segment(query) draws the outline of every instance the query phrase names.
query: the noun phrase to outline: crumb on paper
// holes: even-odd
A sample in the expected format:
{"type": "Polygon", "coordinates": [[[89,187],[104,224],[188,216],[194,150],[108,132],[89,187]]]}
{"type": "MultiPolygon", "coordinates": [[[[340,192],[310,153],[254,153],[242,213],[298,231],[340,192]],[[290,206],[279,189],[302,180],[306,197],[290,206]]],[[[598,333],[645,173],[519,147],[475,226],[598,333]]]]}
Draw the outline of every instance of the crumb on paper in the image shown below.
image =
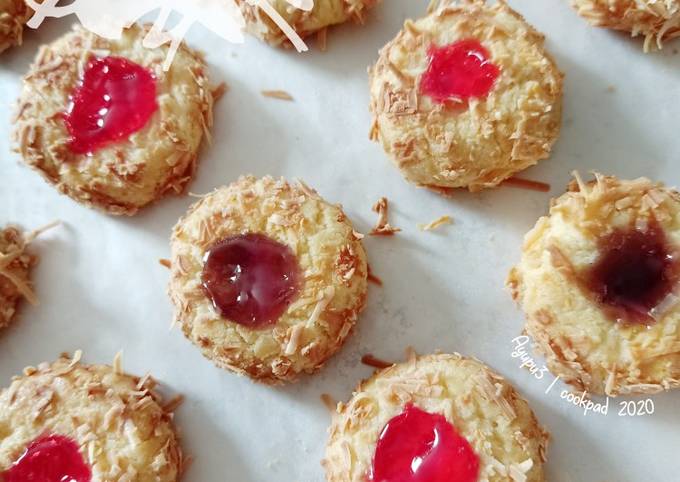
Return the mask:
{"type": "Polygon", "coordinates": [[[609,93],[615,93],[616,91],[616,87],[613,85],[609,85],[606,90],[609,93]]]}
{"type": "Polygon", "coordinates": [[[171,268],[171,261],[167,259],[163,258],[162,258],[158,260],[160,265],[161,265],[169,269],[171,268]]]}
{"type": "Polygon", "coordinates": [[[212,92],[212,94],[214,101],[215,102],[219,101],[229,90],[229,85],[225,82],[223,82],[216,86],[212,92]]]}
{"type": "Polygon", "coordinates": [[[550,184],[538,181],[531,180],[517,177],[510,177],[502,182],[502,186],[503,185],[531,190],[541,192],[549,192],[551,188],[550,184]]]}
{"type": "Polygon", "coordinates": [[[164,413],[171,413],[175,411],[184,401],[184,395],[178,394],[162,406],[164,413]]]}
{"type": "Polygon", "coordinates": [[[422,231],[431,231],[436,229],[442,226],[447,225],[453,224],[453,219],[448,215],[443,215],[429,223],[425,224],[418,224],[418,228],[422,231]]]}
{"type": "Polygon", "coordinates": [[[317,36],[317,44],[319,48],[324,53],[327,49],[327,27],[325,27],[318,31],[317,36]]]}
{"type": "Polygon", "coordinates": [[[365,365],[380,369],[384,369],[393,365],[394,364],[380,359],[376,357],[371,354],[365,354],[361,359],[361,363],[365,365]]]}
{"type": "Polygon", "coordinates": [[[332,396],[326,393],[322,393],[320,397],[320,398],[322,402],[330,412],[334,412],[336,410],[337,404],[337,403],[332,396]]]}
{"type": "Polygon", "coordinates": [[[389,236],[401,231],[401,229],[391,226],[388,221],[388,214],[389,206],[387,198],[382,197],[373,205],[372,210],[378,214],[378,219],[374,227],[369,234],[374,235],[389,236]]]}
{"type": "Polygon", "coordinates": [[[288,92],[281,90],[264,90],[260,93],[265,97],[288,101],[293,101],[294,99],[288,92]]]}
{"type": "Polygon", "coordinates": [[[375,275],[372,271],[370,264],[368,266],[367,280],[379,286],[383,286],[383,282],[382,279],[375,275]]]}

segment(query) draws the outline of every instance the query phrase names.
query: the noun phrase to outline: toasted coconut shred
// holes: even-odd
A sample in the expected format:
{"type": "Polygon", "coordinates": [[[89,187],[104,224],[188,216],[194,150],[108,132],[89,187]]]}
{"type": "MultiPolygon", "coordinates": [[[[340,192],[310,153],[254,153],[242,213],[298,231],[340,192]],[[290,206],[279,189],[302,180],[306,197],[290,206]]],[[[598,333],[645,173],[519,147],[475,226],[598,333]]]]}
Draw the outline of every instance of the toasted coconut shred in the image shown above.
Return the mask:
{"type": "Polygon", "coordinates": [[[364,354],[361,359],[361,363],[365,365],[380,369],[383,369],[391,366],[394,364],[383,360],[376,357],[371,354],[364,354]]]}
{"type": "Polygon", "coordinates": [[[390,236],[402,230],[391,226],[388,221],[388,212],[389,206],[387,198],[382,197],[373,205],[372,210],[378,214],[378,219],[374,227],[369,234],[375,236],[390,236]]]}
{"type": "Polygon", "coordinates": [[[281,90],[264,90],[260,93],[265,97],[288,101],[293,101],[294,99],[288,92],[281,90]]]}
{"type": "Polygon", "coordinates": [[[436,229],[441,226],[453,224],[453,219],[448,215],[444,215],[427,224],[418,224],[418,228],[422,231],[431,231],[436,229]]]}

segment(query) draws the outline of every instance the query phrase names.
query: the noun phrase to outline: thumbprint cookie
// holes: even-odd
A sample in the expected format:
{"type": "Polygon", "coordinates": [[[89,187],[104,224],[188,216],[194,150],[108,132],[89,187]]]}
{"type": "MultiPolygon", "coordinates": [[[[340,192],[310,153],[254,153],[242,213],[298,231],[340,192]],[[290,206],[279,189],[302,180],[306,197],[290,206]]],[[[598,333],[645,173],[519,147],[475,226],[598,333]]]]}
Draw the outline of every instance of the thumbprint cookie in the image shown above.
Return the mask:
{"type": "Polygon", "coordinates": [[[149,50],[141,45],[149,27],[132,26],[117,40],[101,39],[80,26],[48,46],[43,46],[25,78],[17,108],[15,138],[17,149],[25,161],[61,192],[84,204],[118,215],[130,215],[169,192],[181,193],[194,174],[199,147],[204,136],[208,136],[212,121],[213,96],[208,81],[205,62],[200,54],[182,45],[167,73],[162,69],[169,46],[149,50]]]}
{"type": "Polygon", "coordinates": [[[548,157],[560,130],[563,76],[544,47],[544,38],[502,0],[491,5],[481,0],[434,1],[425,17],[415,21],[407,20],[402,31],[380,51],[378,62],[369,71],[372,120],[371,138],[379,142],[409,182],[439,191],[465,187],[471,191],[493,187],[514,174],[548,157]]]}
{"type": "MultiPolygon", "coordinates": [[[[302,0],[270,0],[269,3],[276,13],[283,18],[302,39],[313,34],[321,34],[321,41],[324,41],[327,28],[350,20],[362,24],[367,11],[379,0],[326,0],[322,1],[302,0]]],[[[244,16],[248,32],[272,45],[289,47],[291,44],[287,36],[261,7],[248,0],[236,0],[244,16]]]]}
{"type": "Polygon", "coordinates": [[[174,482],[179,480],[182,462],[181,452],[172,422],[171,408],[163,407],[161,397],[154,391],[155,381],[147,375],[142,379],[122,373],[116,366],[80,364],[78,351],[73,359],[63,356],[54,363],[44,363],[35,368],[25,368],[23,376],[15,377],[11,385],[0,393],[0,480],[7,482],[63,482],[117,481],[154,482],[174,482]]]}
{"type": "Polygon", "coordinates": [[[549,215],[541,218],[525,238],[520,263],[512,270],[507,281],[512,293],[527,315],[526,331],[534,340],[538,350],[546,356],[549,369],[564,381],[590,393],[611,395],[638,393],[653,393],[680,386],[680,194],[648,179],[622,180],[597,174],[594,181],[585,184],[577,174],[567,193],[552,202],[549,215]]]}
{"type": "Polygon", "coordinates": [[[31,303],[36,304],[38,299],[34,293],[30,279],[30,273],[33,266],[37,264],[38,256],[27,251],[28,246],[42,230],[38,230],[30,233],[24,233],[18,228],[11,225],[0,230],[0,329],[8,326],[16,314],[19,303],[25,298],[31,303]]]}
{"type": "Polygon", "coordinates": [[[11,47],[21,45],[22,41],[24,27],[31,15],[31,11],[27,6],[24,0],[0,0],[0,53],[11,47]]]}
{"type": "Polygon", "coordinates": [[[506,481],[539,482],[545,480],[543,468],[548,435],[539,423],[527,403],[510,384],[479,361],[456,354],[441,354],[413,358],[405,363],[394,365],[378,372],[371,378],[361,383],[347,404],[340,403],[334,413],[324,463],[327,482],[449,482],[506,481]]]}
{"type": "Polygon", "coordinates": [[[274,383],[293,380],[297,374],[314,372],[340,348],[364,306],[367,292],[367,261],[360,234],[355,232],[340,206],[327,203],[314,191],[301,182],[296,185],[269,177],[258,179],[248,176],[211,193],[195,204],[173,229],[171,244],[172,259],[169,293],[175,307],[175,321],[180,324],[185,335],[215,364],[265,383],[274,383]]]}
{"type": "Polygon", "coordinates": [[[630,32],[634,37],[640,35],[645,38],[644,47],[645,51],[650,50],[655,44],[660,50],[664,41],[680,37],[680,0],[570,0],[573,6],[579,14],[595,26],[630,32]]]}

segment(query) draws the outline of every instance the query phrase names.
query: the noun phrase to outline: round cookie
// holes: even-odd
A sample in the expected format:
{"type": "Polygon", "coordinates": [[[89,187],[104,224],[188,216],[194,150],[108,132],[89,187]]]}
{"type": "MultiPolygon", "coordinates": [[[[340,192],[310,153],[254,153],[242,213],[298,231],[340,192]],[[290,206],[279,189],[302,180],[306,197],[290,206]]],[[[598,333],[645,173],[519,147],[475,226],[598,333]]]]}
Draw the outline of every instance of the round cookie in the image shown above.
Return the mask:
{"type": "Polygon", "coordinates": [[[378,62],[369,72],[371,102],[370,109],[373,115],[371,138],[379,142],[407,180],[418,185],[445,191],[452,188],[468,188],[471,192],[493,187],[520,171],[548,157],[560,130],[563,77],[544,47],[544,38],[502,0],[491,5],[481,0],[442,0],[431,5],[426,16],[416,21],[407,20],[402,31],[380,51],[378,62]]]}
{"type": "MultiPolygon", "coordinates": [[[[15,378],[9,387],[0,392],[0,472],[10,481],[26,480],[26,475],[39,466],[62,470],[63,474],[50,473],[54,480],[62,480],[60,475],[71,475],[68,479],[83,482],[91,480],[111,480],[143,482],[173,482],[179,479],[182,466],[182,455],[172,422],[172,413],[161,405],[162,400],[154,390],[155,381],[147,376],[142,379],[124,374],[115,366],[80,364],[78,351],[73,359],[63,356],[54,363],[44,363],[35,368],[26,368],[23,376],[15,378]],[[39,451],[40,445],[53,447],[41,455],[39,451]]],[[[40,477],[28,480],[46,480],[40,477]]]]}
{"type": "Polygon", "coordinates": [[[505,481],[509,480],[533,482],[544,481],[544,464],[548,435],[538,422],[528,405],[510,384],[479,361],[456,354],[440,354],[413,358],[407,362],[384,369],[360,384],[347,404],[339,403],[333,418],[324,463],[327,482],[374,481],[386,482],[408,480],[505,481]],[[420,478],[414,479],[410,471],[415,471],[420,478]],[[399,467],[405,467],[406,471],[399,474],[399,467]],[[434,422],[435,434],[428,422],[434,422]]]}
{"type": "Polygon", "coordinates": [[[352,329],[365,303],[367,291],[367,261],[360,235],[354,231],[340,206],[327,203],[315,192],[301,182],[296,185],[269,177],[258,179],[248,176],[215,191],[196,203],[174,228],[171,242],[172,260],[169,293],[175,307],[175,318],[186,336],[215,364],[265,383],[291,381],[300,373],[313,373],[339,349],[352,329]]]}
{"type": "Polygon", "coordinates": [[[585,183],[577,176],[566,194],[552,201],[549,215],[541,218],[525,238],[521,260],[509,275],[508,285],[527,317],[526,331],[534,340],[539,351],[545,355],[550,371],[580,390],[612,396],[635,393],[653,393],[680,386],[680,197],[679,193],[644,178],[628,181],[596,174],[595,182],[585,183]]]}
{"type": "Polygon", "coordinates": [[[680,36],[680,0],[571,0],[572,5],[579,14],[595,26],[630,32],[634,37],[640,35],[645,37],[644,47],[647,52],[655,43],[660,50],[664,41],[672,39],[680,36]]]}
{"type": "Polygon", "coordinates": [[[36,255],[26,252],[27,247],[34,236],[25,234],[15,227],[10,226],[0,230],[0,329],[9,325],[16,313],[18,305],[23,298],[27,298],[32,304],[37,302],[30,280],[30,270],[37,263],[38,259],[36,255]]]}
{"type": "MultiPolygon", "coordinates": [[[[375,4],[378,0],[315,0],[311,8],[312,2],[304,0],[293,1],[283,0],[269,0],[271,5],[293,29],[302,38],[325,31],[328,27],[352,20],[358,23],[363,23],[365,12],[375,4]],[[295,7],[290,3],[296,3],[305,9],[295,7]]],[[[252,5],[247,0],[236,0],[246,20],[246,27],[248,32],[274,46],[291,46],[289,39],[267,14],[259,7],[252,5]]]]}
{"type": "Polygon", "coordinates": [[[18,151],[28,165],[35,169],[61,192],[84,204],[118,215],[130,215],[169,192],[181,193],[193,176],[200,144],[212,124],[213,95],[208,81],[205,62],[200,54],[184,45],[180,47],[168,72],[162,69],[168,49],[167,45],[154,49],[143,48],[142,41],[149,27],[134,26],[124,31],[120,40],[110,40],[98,37],[79,26],[50,45],[42,47],[24,82],[17,109],[14,137],[18,151]]]}
{"type": "Polygon", "coordinates": [[[13,46],[21,45],[22,41],[24,25],[29,20],[31,13],[24,0],[0,0],[0,53],[13,46]]]}

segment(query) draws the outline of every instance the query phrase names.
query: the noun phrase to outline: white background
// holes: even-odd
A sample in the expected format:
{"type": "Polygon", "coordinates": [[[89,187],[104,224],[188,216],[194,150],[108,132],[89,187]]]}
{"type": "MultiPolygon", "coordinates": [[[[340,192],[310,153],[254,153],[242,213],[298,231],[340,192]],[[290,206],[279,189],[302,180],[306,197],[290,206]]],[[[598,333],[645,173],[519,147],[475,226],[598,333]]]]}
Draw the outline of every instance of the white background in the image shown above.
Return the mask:
{"type": "Polygon", "coordinates": [[[166,199],[133,218],[113,218],[83,207],[60,195],[10,153],[8,138],[11,105],[38,45],[60,36],[76,18],[48,21],[39,32],[28,32],[24,46],[0,57],[0,225],[12,221],[33,229],[58,218],[65,223],[35,243],[43,259],[34,276],[41,304],[35,308],[24,305],[16,324],[0,335],[0,377],[3,386],[26,365],[54,359],[61,352],[84,348],[86,362],[111,362],[116,351],[124,350],[124,369],[141,375],[149,370],[172,391],[187,395],[177,417],[185,451],[196,459],[185,479],[198,482],[323,481],[320,465],[330,416],[318,397],[324,392],[345,401],[358,381],[372,372],[358,361],[367,352],[389,360],[401,359],[405,347],[412,344],[419,353],[454,350],[481,358],[517,385],[553,436],[547,463],[549,481],[667,482],[680,480],[678,408],[680,392],[654,396],[655,414],[634,419],[617,417],[618,403],[611,400],[609,416],[584,415],[558,397],[563,385],[544,395],[550,380],[536,380],[511,357],[511,339],[520,333],[523,320],[503,286],[507,270],[518,260],[522,236],[546,210],[550,197],[562,193],[573,169],[600,171],[626,177],[645,175],[672,185],[679,183],[680,42],[668,44],[662,53],[643,55],[641,43],[620,34],[591,28],[568,8],[566,0],[519,0],[509,2],[547,36],[547,45],[566,75],[562,134],[552,158],[523,175],[552,184],[551,195],[506,187],[478,194],[458,193],[450,200],[407,184],[376,144],[370,142],[366,67],[376,59],[378,49],[395,35],[405,18],[423,14],[427,0],[388,0],[376,9],[365,27],[343,26],[329,33],[329,50],[323,53],[314,48],[305,55],[273,49],[251,38],[243,45],[231,45],[196,25],[188,42],[206,52],[215,82],[226,81],[232,89],[216,107],[214,143],[203,152],[192,192],[204,193],[245,173],[303,178],[329,201],[342,203],[357,229],[367,233],[376,218],[369,208],[382,195],[391,200],[391,223],[405,230],[393,238],[365,238],[372,270],[384,280],[384,287],[371,286],[367,308],[347,346],[318,374],[282,388],[265,387],[213,367],[177,330],[170,332],[171,307],[165,292],[168,272],[157,260],[169,256],[168,239],[171,227],[193,200],[189,197],[166,199]],[[415,227],[445,214],[453,215],[456,224],[427,234],[415,227]],[[262,89],[284,89],[295,97],[293,104],[260,96],[262,89]]]}

